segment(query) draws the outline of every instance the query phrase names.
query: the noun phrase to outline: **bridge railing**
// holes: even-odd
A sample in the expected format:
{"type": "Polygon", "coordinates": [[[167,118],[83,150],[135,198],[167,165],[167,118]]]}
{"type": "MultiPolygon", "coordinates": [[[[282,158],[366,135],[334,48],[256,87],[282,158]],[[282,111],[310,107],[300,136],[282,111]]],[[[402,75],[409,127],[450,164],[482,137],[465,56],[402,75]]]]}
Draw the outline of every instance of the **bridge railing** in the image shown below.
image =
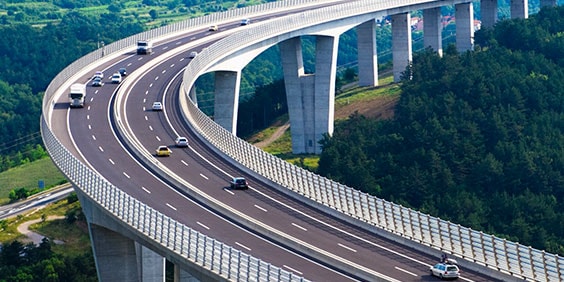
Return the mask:
{"type": "Polygon", "coordinates": [[[137,39],[163,40],[188,29],[192,29],[260,14],[268,11],[295,8],[299,6],[316,4],[325,1],[313,0],[290,0],[273,2],[267,4],[231,10],[173,24],[138,34],[115,42],[88,54],[69,65],[54,78],[46,89],[43,101],[43,114],[41,120],[41,130],[44,143],[54,163],[73,184],[76,189],[80,189],[93,202],[112,213],[115,217],[168,250],[186,258],[193,263],[210,270],[230,280],[245,281],[307,281],[303,278],[247,254],[200,233],[170,218],[130,196],[89,168],[67,149],[51,130],[51,116],[56,103],[67,94],[68,88],[79,76],[92,69],[105,56],[118,56],[126,50],[134,50],[137,39]]]}
{"type": "MultiPolygon", "coordinates": [[[[290,191],[303,196],[297,198],[316,206],[322,205],[328,213],[345,215],[354,218],[361,227],[373,230],[380,229],[429,247],[451,253],[458,257],[516,277],[537,281],[564,281],[564,259],[559,256],[490,235],[383,200],[359,191],[310,172],[271,155],[235,136],[210,119],[193,104],[189,103],[185,116],[206,141],[246,168],[279,185],[282,192],[290,191]]],[[[387,11],[399,12],[403,6],[415,7],[419,4],[428,6],[434,2],[437,7],[441,5],[440,1],[382,0],[362,0],[302,13],[286,17],[236,33],[206,48],[189,64],[184,74],[184,92],[189,93],[196,79],[218,60],[241,46],[248,46],[274,36],[282,37],[290,31],[295,30],[333,20],[376,12],[387,11]]]]}

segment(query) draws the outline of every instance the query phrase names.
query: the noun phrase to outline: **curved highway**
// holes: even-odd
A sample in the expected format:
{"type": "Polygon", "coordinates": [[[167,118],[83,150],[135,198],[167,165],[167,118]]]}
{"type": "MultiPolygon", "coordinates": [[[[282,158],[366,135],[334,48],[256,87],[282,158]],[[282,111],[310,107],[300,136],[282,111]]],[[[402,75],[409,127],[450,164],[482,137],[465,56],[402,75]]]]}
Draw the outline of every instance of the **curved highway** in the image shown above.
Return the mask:
{"type": "MultiPolygon", "coordinates": [[[[157,44],[151,56],[126,53],[90,71],[103,70],[107,77],[122,67],[126,67],[129,74],[121,84],[112,84],[106,77],[104,86],[97,88],[90,85],[90,75],[81,76],[77,82],[87,83],[87,100],[85,109],[68,109],[65,96],[59,101],[52,119],[53,130],[59,137],[68,133],[67,148],[75,148],[75,154],[101,175],[130,195],[155,209],[195,230],[305,278],[318,281],[370,280],[375,277],[392,281],[436,281],[429,274],[429,266],[439,259],[414,251],[327,215],[277,192],[256,178],[233,166],[199,140],[182,117],[178,100],[182,69],[191,62],[187,55],[192,50],[201,50],[233,29],[239,29],[238,22],[220,26],[220,31],[194,30],[157,44]],[[256,221],[292,241],[301,242],[303,247],[297,248],[290,244],[273,240],[269,236],[235,223],[232,219],[235,215],[212,210],[210,203],[193,196],[196,192],[206,194],[210,200],[235,211],[248,220],[256,221]],[[163,170],[157,170],[144,164],[143,152],[152,154],[158,145],[169,145],[174,152],[167,158],[153,158],[163,170]],[[231,176],[244,176],[250,181],[250,189],[243,191],[228,189],[228,182],[231,176]],[[116,128],[115,113],[127,120],[128,135],[121,135],[116,128]],[[182,178],[189,186],[176,186],[162,171],[167,171],[182,178]],[[174,148],[174,139],[178,136],[187,136],[190,144],[188,148],[174,148]],[[165,111],[159,112],[150,111],[153,101],[163,101],[165,111]],[[130,148],[122,138],[131,138],[143,148],[130,148]],[[331,261],[338,261],[350,267],[342,268],[337,266],[331,261]],[[321,253],[322,260],[311,253],[321,253]]],[[[462,270],[463,281],[492,281],[490,277],[462,270]]]]}

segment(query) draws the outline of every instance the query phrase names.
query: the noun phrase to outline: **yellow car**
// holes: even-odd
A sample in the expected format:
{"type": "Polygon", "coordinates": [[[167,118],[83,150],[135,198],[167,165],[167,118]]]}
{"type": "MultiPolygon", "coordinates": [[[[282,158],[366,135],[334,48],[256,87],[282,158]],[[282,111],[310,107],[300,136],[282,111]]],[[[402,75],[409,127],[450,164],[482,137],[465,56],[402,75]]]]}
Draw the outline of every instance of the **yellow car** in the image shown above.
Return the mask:
{"type": "Polygon", "coordinates": [[[209,31],[217,31],[218,30],[218,26],[216,25],[211,25],[208,30],[209,31]]]}
{"type": "Polygon", "coordinates": [[[170,156],[172,152],[167,146],[159,146],[156,150],[156,156],[170,156]]]}

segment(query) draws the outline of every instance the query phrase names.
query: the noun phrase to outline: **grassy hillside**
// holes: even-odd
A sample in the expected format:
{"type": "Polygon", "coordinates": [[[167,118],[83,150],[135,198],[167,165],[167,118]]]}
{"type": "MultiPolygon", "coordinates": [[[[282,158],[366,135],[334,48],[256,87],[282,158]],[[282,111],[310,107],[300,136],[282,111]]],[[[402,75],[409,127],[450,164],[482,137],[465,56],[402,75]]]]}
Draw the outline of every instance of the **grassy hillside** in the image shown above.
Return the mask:
{"type": "Polygon", "coordinates": [[[50,158],[45,158],[22,165],[0,173],[0,205],[10,202],[8,197],[10,190],[22,188],[26,188],[26,190],[30,191],[38,188],[38,181],[43,180],[46,188],[50,188],[57,185],[67,182],[66,178],[64,176],[56,167],[52,162],[50,158]]]}

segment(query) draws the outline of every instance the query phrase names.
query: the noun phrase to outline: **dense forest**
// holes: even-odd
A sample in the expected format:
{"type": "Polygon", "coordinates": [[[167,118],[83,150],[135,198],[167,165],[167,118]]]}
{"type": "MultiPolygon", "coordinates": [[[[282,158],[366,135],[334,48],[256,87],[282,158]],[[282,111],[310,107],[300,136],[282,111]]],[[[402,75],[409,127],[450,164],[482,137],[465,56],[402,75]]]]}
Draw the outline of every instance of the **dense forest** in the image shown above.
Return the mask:
{"type": "Polygon", "coordinates": [[[542,10],[527,20],[511,20],[499,22],[494,29],[481,30],[475,35],[477,51],[458,54],[453,46],[446,49],[443,58],[429,50],[416,54],[409,72],[411,80],[403,79],[401,85],[402,93],[393,119],[385,121],[371,120],[357,114],[345,121],[337,123],[332,137],[326,136],[321,142],[323,149],[319,162],[318,173],[369,193],[469,227],[562,255],[564,251],[564,44],[563,30],[564,7],[542,10]]]}

